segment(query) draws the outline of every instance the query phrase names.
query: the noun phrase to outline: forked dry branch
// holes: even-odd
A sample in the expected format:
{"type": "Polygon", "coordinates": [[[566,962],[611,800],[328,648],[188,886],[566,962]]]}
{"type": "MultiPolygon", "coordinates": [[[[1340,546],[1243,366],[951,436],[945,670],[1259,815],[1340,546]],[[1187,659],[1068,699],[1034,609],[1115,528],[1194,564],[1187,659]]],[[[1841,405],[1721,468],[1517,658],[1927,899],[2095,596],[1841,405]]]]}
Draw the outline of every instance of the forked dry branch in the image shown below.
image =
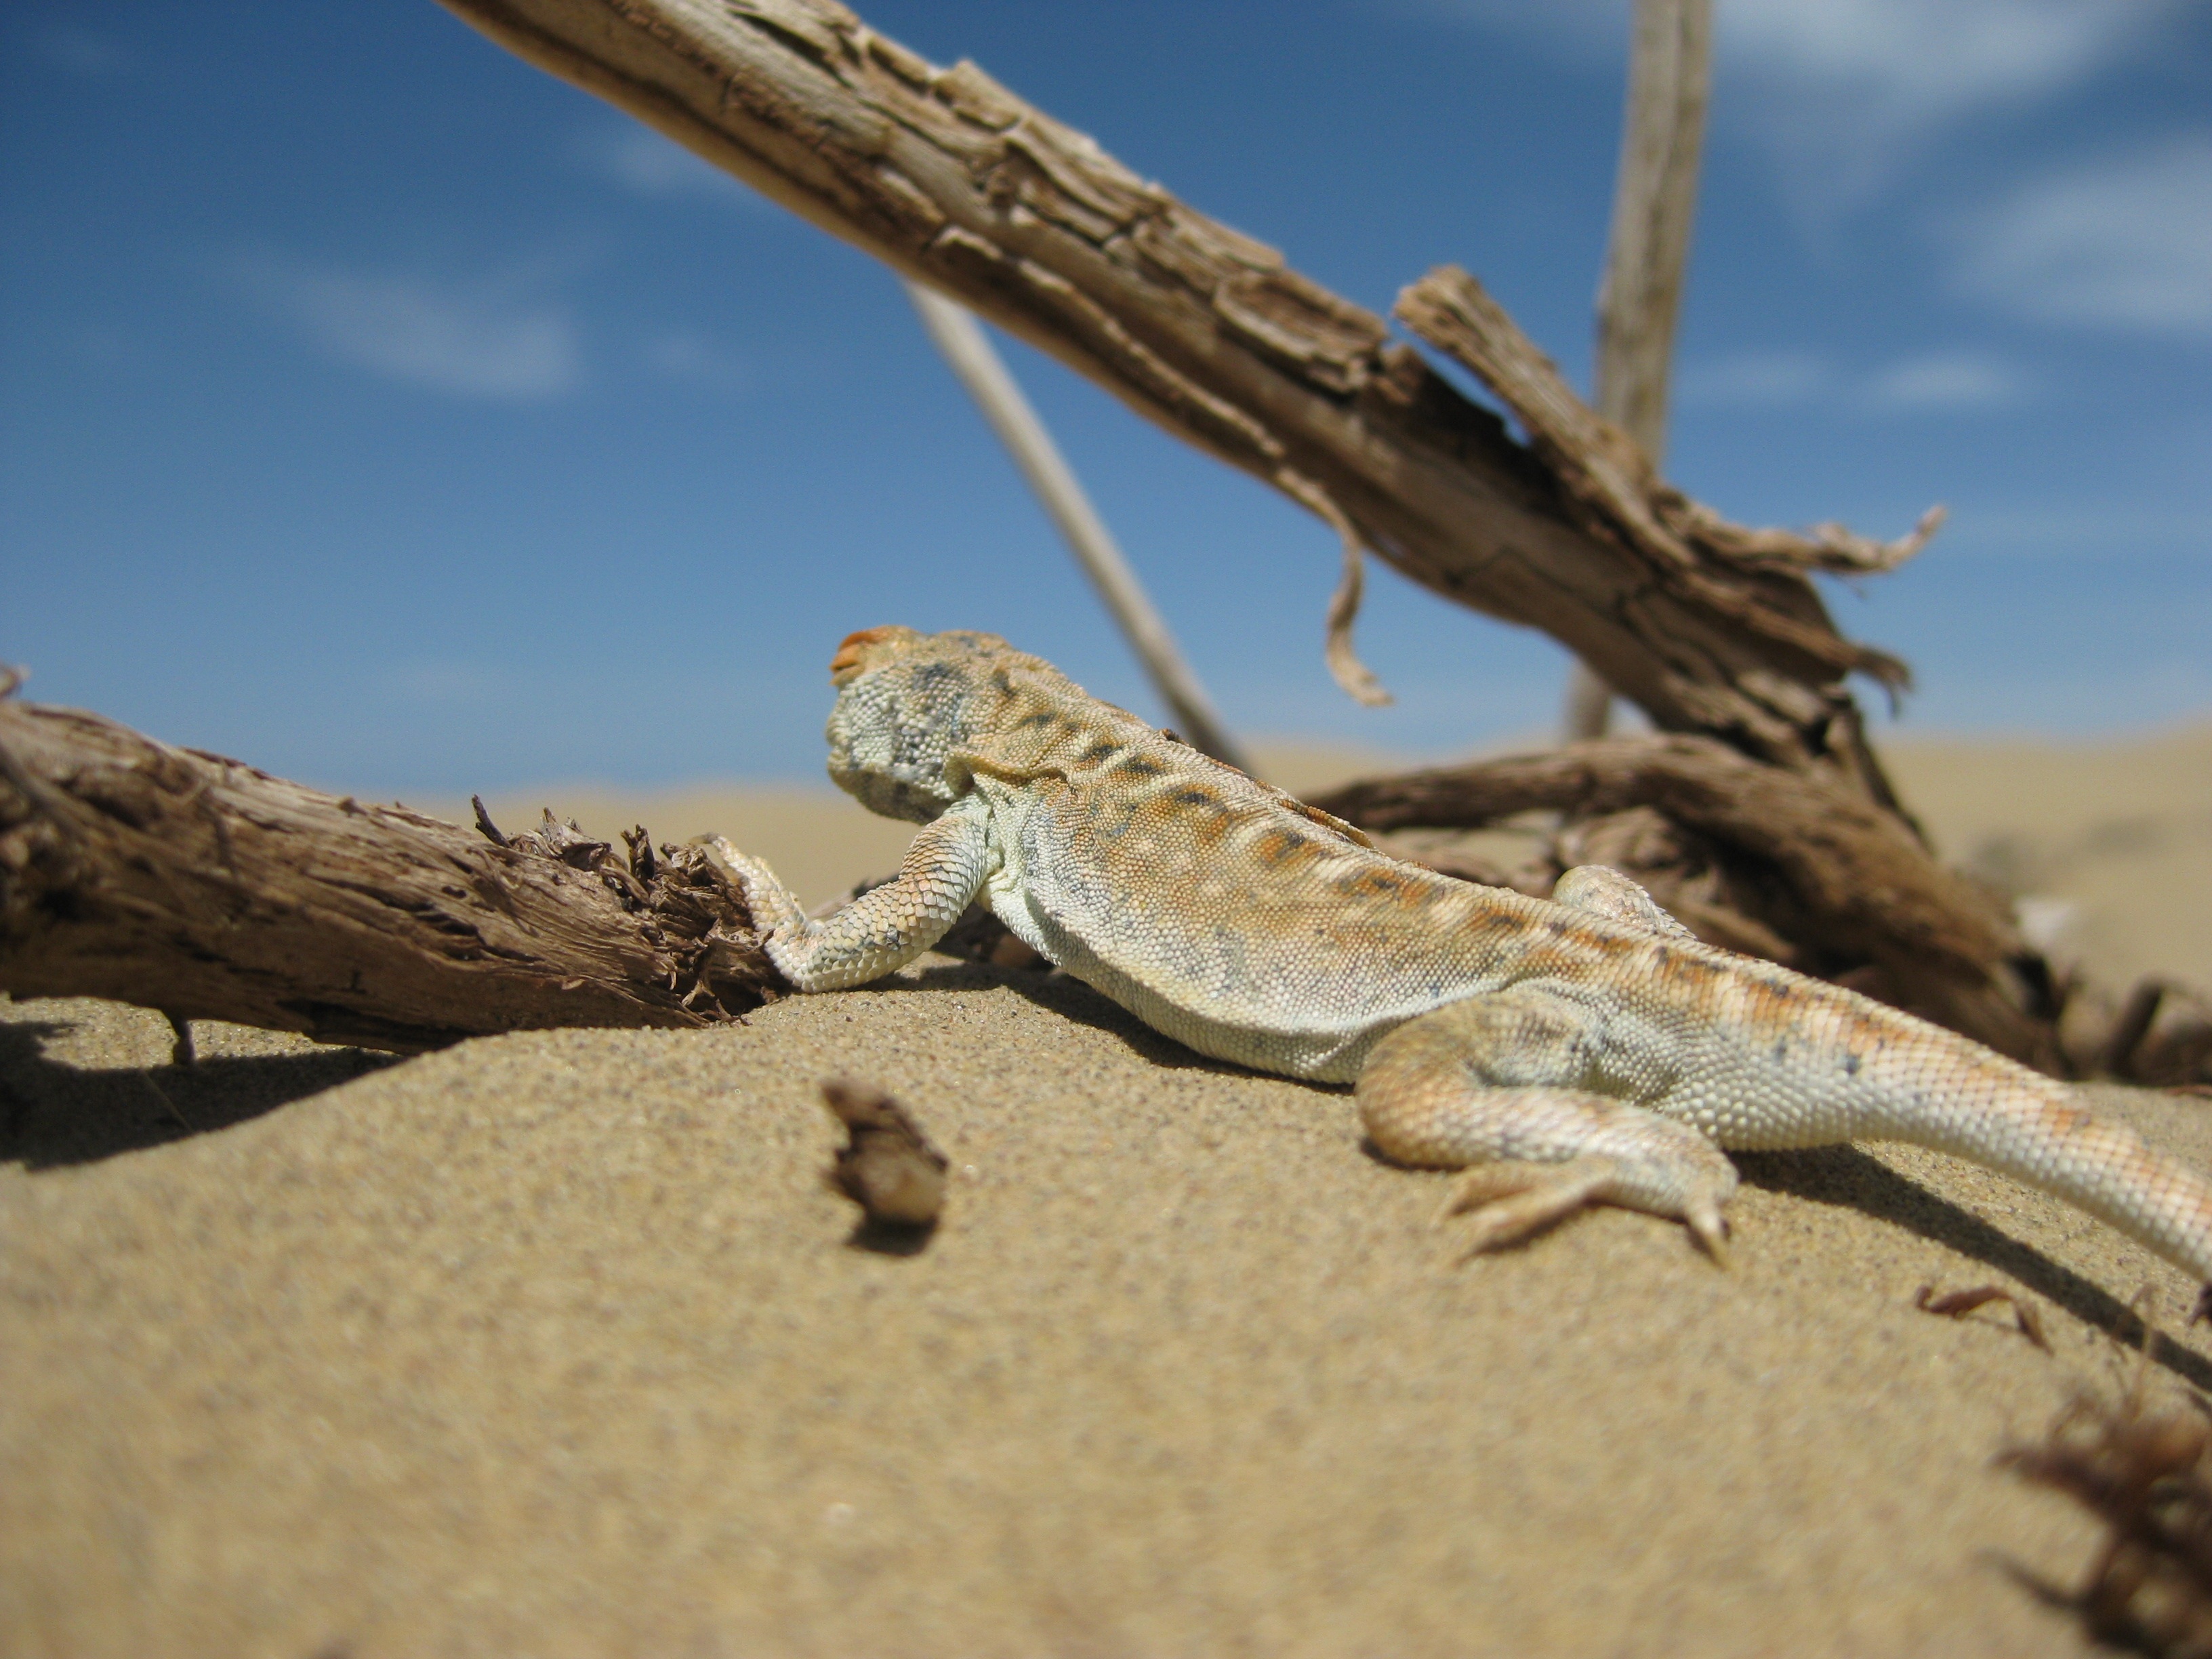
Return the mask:
{"type": "MultiPolygon", "coordinates": [[[[1562,469],[1553,447],[1524,445],[1389,333],[1383,319],[1299,275],[1278,252],[1199,213],[966,63],[941,69],[872,29],[835,0],[444,0],[450,9],[526,59],[606,99],[795,211],[1060,359],[1175,434],[1269,483],[1419,583],[1482,611],[1549,632],[1667,729],[1705,732],[1784,768],[1838,773],[1887,799],[1843,678],[1856,668],[1895,679],[1900,666],[1838,635],[1804,570],[1885,565],[1907,551],[1844,536],[1740,530],[1655,483],[1608,489],[1607,514],[1593,515],[1588,467],[1562,469]],[[1653,526],[1623,530],[1639,499],[1665,504],[1653,526]]],[[[1533,434],[1557,427],[1508,373],[1492,386],[1533,434]]],[[[1468,356],[1511,365],[1535,356],[1515,330],[1468,356]]]]}

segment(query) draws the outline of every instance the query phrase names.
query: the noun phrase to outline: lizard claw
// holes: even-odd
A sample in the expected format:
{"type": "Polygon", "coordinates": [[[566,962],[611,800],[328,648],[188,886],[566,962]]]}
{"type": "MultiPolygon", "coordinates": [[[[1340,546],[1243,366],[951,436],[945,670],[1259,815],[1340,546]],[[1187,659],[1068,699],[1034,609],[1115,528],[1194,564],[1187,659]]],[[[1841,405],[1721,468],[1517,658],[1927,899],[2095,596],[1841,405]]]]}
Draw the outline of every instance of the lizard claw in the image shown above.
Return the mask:
{"type": "Polygon", "coordinates": [[[1636,1171],[1613,1156],[1592,1153],[1552,1163],[1501,1161],[1471,1165],[1455,1180],[1431,1224],[1437,1225],[1469,1211],[1479,1212],[1461,1261],[1524,1240],[1582,1208],[1602,1203],[1623,1204],[1681,1221],[1717,1267],[1729,1267],[1728,1226],[1720,1205],[1726,1194],[1717,1184],[1677,1195],[1670,1205],[1651,1201],[1656,1195],[1637,1192],[1636,1171]]]}
{"type": "Polygon", "coordinates": [[[1729,1227],[1717,1202],[1709,1195],[1699,1194],[1686,1206],[1681,1218],[1717,1267],[1725,1269],[1731,1266],[1728,1244],[1729,1227]]]}
{"type": "Polygon", "coordinates": [[[1620,1173],[1614,1158],[1601,1155],[1585,1155],[1555,1163],[1501,1162],[1476,1164],[1461,1173],[1436,1219],[1437,1224],[1470,1210],[1479,1211],[1462,1260],[1522,1241],[1602,1198],[1602,1190],[1620,1173]]]}

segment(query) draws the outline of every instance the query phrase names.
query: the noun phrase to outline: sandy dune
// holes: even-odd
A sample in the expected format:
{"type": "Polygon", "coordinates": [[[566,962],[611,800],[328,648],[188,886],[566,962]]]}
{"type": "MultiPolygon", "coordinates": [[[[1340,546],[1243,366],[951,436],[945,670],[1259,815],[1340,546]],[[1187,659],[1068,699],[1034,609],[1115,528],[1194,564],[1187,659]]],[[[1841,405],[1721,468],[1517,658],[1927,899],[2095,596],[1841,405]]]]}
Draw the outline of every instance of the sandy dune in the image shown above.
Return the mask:
{"type": "MultiPolygon", "coordinates": [[[[1888,1148],[1747,1158],[1734,1271],[1715,1270],[1670,1226],[1616,1211],[1576,1220],[1522,1249],[1465,1265],[1428,1218],[1442,1184],[1364,1155],[1346,1096],[1200,1062],[1068,981],[926,959],[888,988],[782,1003],[711,1034],[562,1032],[493,1038],[402,1064],[205,1024],[198,1071],[170,1071],[159,1018],[103,1004],[0,1001],[0,1091],[15,1158],[0,1175],[0,1647],[29,1655],[817,1654],[2074,1654],[2087,1644],[2008,1569],[2073,1583],[2096,1539],[2084,1517],[1990,1468],[1990,1455],[2120,1369],[2101,1327],[2146,1283],[2175,1316],[2191,1287],[2139,1249],[2046,1200],[1938,1157],[1888,1148]],[[813,1086],[839,1073],[892,1086],[953,1159],[947,1222],[918,1255],[854,1245],[850,1210],[819,1179],[836,1137],[813,1086]],[[2039,1353],[1993,1313],[1952,1324],[1912,1308],[1916,1288],[1997,1280],[2043,1306],[2057,1353],[2039,1353]]],[[[2108,756],[1899,750],[1899,771],[1947,846],[1969,854],[2006,836],[2087,946],[2172,970],[2204,945],[2209,732],[2108,756]],[[2179,872],[2138,904],[2144,869],[2179,872]]],[[[714,826],[763,851],[816,896],[893,862],[904,836],[833,801],[785,793],[555,802],[602,831],[639,816],[669,838],[714,826]]],[[[2212,1118],[2202,1103],[2111,1090],[2104,1097],[2158,1142],[2212,1164],[2212,1118]]],[[[2154,1373],[2156,1387],[2212,1387],[2202,1330],[2154,1373]]]]}

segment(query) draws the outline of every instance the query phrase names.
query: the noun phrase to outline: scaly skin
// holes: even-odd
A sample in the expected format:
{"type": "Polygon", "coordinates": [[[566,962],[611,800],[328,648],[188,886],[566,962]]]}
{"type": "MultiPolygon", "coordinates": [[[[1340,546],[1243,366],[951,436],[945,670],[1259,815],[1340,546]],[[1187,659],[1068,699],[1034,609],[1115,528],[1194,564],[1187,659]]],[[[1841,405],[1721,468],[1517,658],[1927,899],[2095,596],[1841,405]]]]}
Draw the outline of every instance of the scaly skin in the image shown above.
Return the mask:
{"type": "Polygon", "coordinates": [[[802,992],[855,986],[891,971],[932,945],[978,899],[1024,942],[1164,1033],[1204,1054],[1291,1077],[1355,1085],[1364,1124],[1381,1151],[1407,1164],[1467,1169],[1450,1208],[1478,1208],[1477,1249],[1513,1240],[1589,1202],[1615,1202],[1684,1221],[1717,1254],[1736,1172],[1720,1150],[1802,1147],[1863,1139],[1903,1140],[1955,1154],[2067,1200],[2203,1279],[2212,1279],[2212,1182],[2084,1109],[2075,1091],[1961,1037],[1847,990],[1698,942],[1624,875],[1595,866],[1567,872],[1551,902],[1449,878],[1380,854],[1361,832],[1176,742],[989,635],[880,628],[848,637],[833,661],[830,775],[875,811],[924,823],[896,880],[815,923],[760,862],[718,843],[769,936],[769,954],[802,992]]]}

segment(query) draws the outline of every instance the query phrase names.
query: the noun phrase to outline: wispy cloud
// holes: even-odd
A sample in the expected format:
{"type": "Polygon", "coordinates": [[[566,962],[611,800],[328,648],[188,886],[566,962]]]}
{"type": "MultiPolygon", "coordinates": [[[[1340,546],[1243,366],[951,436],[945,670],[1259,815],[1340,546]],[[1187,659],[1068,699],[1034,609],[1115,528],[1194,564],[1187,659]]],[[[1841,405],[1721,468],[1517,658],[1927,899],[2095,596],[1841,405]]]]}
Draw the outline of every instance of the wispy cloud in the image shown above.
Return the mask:
{"type": "Polygon", "coordinates": [[[2212,337],[2212,133],[2181,137],[2145,151],[2070,168],[2023,185],[1989,212],[1968,217],[1959,235],[1960,286],[2033,319],[2197,337],[2212,337]]]}
{"type": "Polygon", "coordinates": [[[1805,187],[1847,204],[1864,199],[1892,173],[1905,155],[1947,125],[1993,111],[2025,106],[2070,90],[2137,48],[2184,0],[1723,0],[1717,19],[1722,71],[1741,74],[1758,128],[1805,187]]]}
{"type": "Polygon", "coordinates": [[[743,366],[734,356],[706,336],[689,330],[669,330],[647,339],[642,355],[648,368],[666,379],[715,391],[730,392],[742,389],[748,380],[743,366]]]}
{"type": "Polygon", "coordinates": [[[1884,367],[1865,379],[1859,390],[1859,402],[1875,411],[1958,411],[2001,409],[2019,404],[2027,392],[2027,378],[2011,365],[1996,357],[1969,352],[1940,352],[1906,358],[1884,367]]]}
{"type": "Polygon", "coordinates": [[[1687,363],[1677,376],[1677,397],[1686,407],[1711,409],[1768,410],[1824,405],[1838,412],[1871,416],[1970,412],[2006,409],[2022,402],[2029,391],[2028,377],[2014,365],[1988,354],[1966,350],[1944,350],[1909,356],[1868,370],[1846,371],[1808,351],[1785,350],[1748,353],[1687,363]]]}
{"type": "Polygon", "coordinates": [[[582,379],[575,322],[568,307],[542,296],[543,277],[526,276],[455,282],[411,275],[350,272],[264,252],[240,256],[228,267],[234,282],[328,357],[391,380],[458,396],[504,401],[540,400],[570,392],[582,379]]]}
{"type": "MultiPolygon", "coordinates": [[[[1996,110],[2023,108],[2073,89],[2142,49],[2191,0],[1721,0],[1716,9],[1717,119],[1743,119],[1779,161],[1795,194],[1829,211],[1862,203],[1887,180],[1911,152],[1945,127],[1996,110]]],[[[1425,11],[1536,36],[1579,55],[1621,58],[1629,37],[1627,0],[1410,0],[1425,11]]]]}
{"type": "Polygon", "coordinates": [[[763,204],[763,198],[738,180],[653,130],[631,121],[617,125],[596,125],[578,137],[574,152],[590,174],[636,197],[665,199],[690,198],[718,200],[740,208],[763,204]]]}

